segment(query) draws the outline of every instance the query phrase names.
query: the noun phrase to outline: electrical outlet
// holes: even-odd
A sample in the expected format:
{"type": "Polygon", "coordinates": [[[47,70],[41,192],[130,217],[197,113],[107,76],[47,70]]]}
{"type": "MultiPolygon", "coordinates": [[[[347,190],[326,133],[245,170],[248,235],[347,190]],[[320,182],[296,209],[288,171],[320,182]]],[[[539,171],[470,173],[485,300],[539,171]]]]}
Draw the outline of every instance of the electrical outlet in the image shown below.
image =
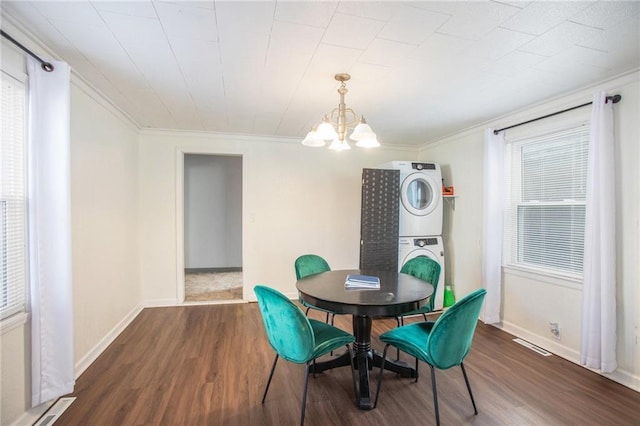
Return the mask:
{"type": "Polygon", "coordinates": [[[549,323],[550,327],[550,331],[553,336],[557,339],[560,339],[560,328],[558,323],[556,322],[551,322],[549,323]]]}

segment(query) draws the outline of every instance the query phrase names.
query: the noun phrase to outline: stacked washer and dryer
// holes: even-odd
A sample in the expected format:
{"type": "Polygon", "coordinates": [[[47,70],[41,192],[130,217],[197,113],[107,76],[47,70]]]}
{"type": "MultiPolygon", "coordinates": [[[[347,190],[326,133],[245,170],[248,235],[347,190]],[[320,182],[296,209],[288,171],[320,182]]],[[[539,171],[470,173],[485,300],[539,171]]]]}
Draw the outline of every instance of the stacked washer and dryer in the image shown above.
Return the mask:
{"type": "Polygon", "coordinates": [[[442,237],[443,210],[442,181],[441,169],[437,163],[402,161],[394,161],[382,165],[378,168],[399,170],[400,177],[399,222],[398,271],[410,259],[420,256],[426,256],[435,260],[441,265],[441,272],[439,282],[434,301],[434,308],[439,309],[443,308],[444,282],[445,272],[444,249],[442,237]]]}

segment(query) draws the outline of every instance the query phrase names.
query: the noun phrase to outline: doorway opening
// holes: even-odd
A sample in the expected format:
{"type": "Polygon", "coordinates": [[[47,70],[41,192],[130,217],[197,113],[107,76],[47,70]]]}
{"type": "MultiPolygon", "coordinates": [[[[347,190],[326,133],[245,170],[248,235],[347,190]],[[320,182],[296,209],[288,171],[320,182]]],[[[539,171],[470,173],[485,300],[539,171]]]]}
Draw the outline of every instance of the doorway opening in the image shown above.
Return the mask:
{"type": "Polygon", "coordinates": [[[241,300],[243,291],[242,256],[242,157],[204,154],[184,154],[184,302],[200,302],[234,300],[241,300]]]}

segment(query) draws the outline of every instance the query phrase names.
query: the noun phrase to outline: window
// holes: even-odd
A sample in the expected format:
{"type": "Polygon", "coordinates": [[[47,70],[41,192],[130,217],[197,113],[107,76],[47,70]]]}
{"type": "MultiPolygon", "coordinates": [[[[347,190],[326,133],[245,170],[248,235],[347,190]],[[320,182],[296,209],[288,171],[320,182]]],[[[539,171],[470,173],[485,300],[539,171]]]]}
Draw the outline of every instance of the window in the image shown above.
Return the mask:
{"type": "Polygon", "coordinates": [[[0,174],[1,178],[0,193],[0,273],[1,286],[0,303],[0,319],[4,319],[17,313],[25,311],[26,301],[26,213],[25,136],[25,84],[3,73],[1,94],[2,106],[1,114],[2,120],[2,133],[0,145],[0,174]]]}
{"type": "Polygon", "coordinates": [[[577,128],[533,138],[508,143],[505,159],[507,184],[505,210],[505,265],[526,268],[574,279],[581,279],[583,270],[585,217],[586,209],[586,187],[589,135],[589,129],[586,125],[577,128]]]}

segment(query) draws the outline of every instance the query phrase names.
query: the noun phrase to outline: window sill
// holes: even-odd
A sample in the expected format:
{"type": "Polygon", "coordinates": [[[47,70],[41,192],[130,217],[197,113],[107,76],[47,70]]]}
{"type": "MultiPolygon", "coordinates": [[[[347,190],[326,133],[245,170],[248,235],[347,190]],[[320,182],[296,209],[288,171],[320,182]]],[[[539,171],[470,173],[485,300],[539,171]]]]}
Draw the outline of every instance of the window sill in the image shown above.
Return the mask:
{"type": "Polygon", "coordinates": [[[24,325],[28,321],[29,317],[28,313],[22,312],[24,313],[19,313],[11,316],[5,319],[0,322],[0,335],[3,335],[8,332],[14,329],[24,325]]]}
{"type": "Polygon", "coordinates": [[[567,277],[563,277],[546,273],[545,272],[528,269],[512,266],[503,266],[504,275],[511,275],[559,286],[576,290],[582,291],[582,280],[574,279],[567,277]]]}

